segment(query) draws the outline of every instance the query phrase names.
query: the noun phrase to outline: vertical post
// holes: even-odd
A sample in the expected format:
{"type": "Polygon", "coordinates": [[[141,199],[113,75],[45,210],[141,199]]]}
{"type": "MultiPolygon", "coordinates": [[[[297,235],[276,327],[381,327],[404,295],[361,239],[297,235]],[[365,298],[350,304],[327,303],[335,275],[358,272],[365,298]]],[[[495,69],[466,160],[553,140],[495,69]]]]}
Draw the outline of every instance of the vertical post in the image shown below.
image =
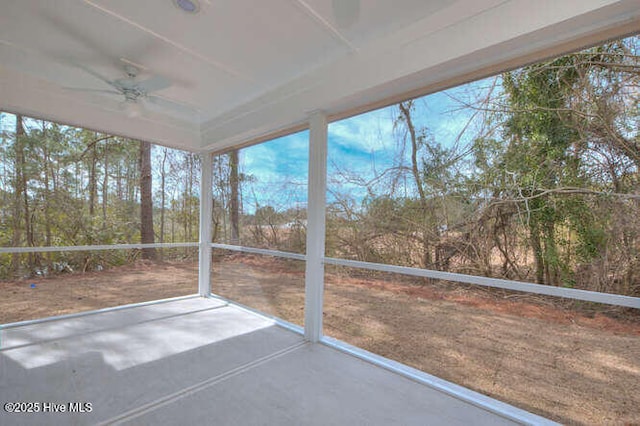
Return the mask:
{"type": "Polygon", "coordinates": [[[212,156],[209,152],[201,155],[200,198],[199,237],[199,272],[198,289],[200,296],[205,297],[211,293],[211,239],[212,207],[212,156]]]}
{"type": "Polygon", "coordinates": [[[305,278],[305,338],[311,342],[318,342],[322,336],[324,276],[325,226],[326,192],[327,146],[327,116],[321,112],[316,112],[310,116],[309,155],[308,198],[307,209],[306,263],[305,278]]]}

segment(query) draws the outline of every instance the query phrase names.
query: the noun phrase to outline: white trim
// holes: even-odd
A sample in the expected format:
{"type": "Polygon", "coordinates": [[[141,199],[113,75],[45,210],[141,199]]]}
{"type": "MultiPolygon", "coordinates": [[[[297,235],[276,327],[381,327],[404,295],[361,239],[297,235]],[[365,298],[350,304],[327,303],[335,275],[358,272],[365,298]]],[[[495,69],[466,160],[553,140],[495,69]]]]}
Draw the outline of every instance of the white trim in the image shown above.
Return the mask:
{"type": "Polygon", "coordinates": [[[524,292],[606,304],[640,309],[640,298],[606,293],[544,285],[494,278],[482,277],[457,273],[438,271],[391,265],[332,258],[324,258],[324,263],[334,265],[402,274],[444,280],[524,292]]]}
{"type": "Polygon", "coordinates": [[[277,325],[302,336],[304,336],[304,328],[296,324],[290,322],[278,317],[253,308],[239,303],[225,297],[212,293],[206,297],[208,298],[224,302],[228,305],[239,309],[251,314],[270,319],[277,325]]]}
{"type": "Polygon", "coordinates": [[[358,51],[357,47],[350,42],[334,25],[326,19],[305,1],[303,0],[298,0],[293,3],[298,5],[309,18],[318,24],[333,37],[349,48],[351,53],[355,53],[358,51]]]}
{"type": "Polygon", "coordinates": [[[637,0],[525,1],[483,0],[474,2],[452,2],[435,13],[418,19],[413,23],[361,47],[358,54],[344,56],[314,69],[284,85],[276,86],[245,104],[237,106],[205,121],[202,126],[213,129],[202,133],[203,146],[212,149],[231,147],[304,122],[308,111],[323,109],[331,116],[343,116],[370,109],[375,105],[394,104],[393,99],[410,97],[456,81],[469,81],[561,53],[636,31],[639,23],[637,0]],[[518,21],[513,25],[504,25],[505,19],[518,21]],[[476,32],[483,37],[468,37],[476,32]],[[432,47],[447,45],[446,49],[432,47]]]}
{"type": "Polygon", "coordinates": [[[326,336],[321,338],[320,343],[407,378],[438,391],[510,420],[526,425],[558,425],[558,423],[534,414],[453,383],[400,363],[326,336]]]}
{"type": "Polygon", "coordinates": [[[217,243],[212,243],[211,246],[213,248],[225,250],[256,254],[265,255],[276,257],[286,258],[304,261],[306,260],[306,255],[302,254],[273,250],[233,245],[217,243]]]}
{"type": "Polygon", "coordinates": [[[146,306],[171,302],[201,297],[197,294],[193,294],[191,295],[181,296],[144,302],[123,305],[82,312],[34,319],[3,324],[0,324],[0,330],[4,330],[18,327],[27,326],[43,323],[56,321],[70,319],[98,314],[146,306]]]}
{"type": "Polygon", "coordinates": [[[33,247],[0,247],[0,253],[27,253],[50,252],[73,251],[88,251],[111,250],[131,249],[154,248],[168,248],[191,247],[198,247],[198,243],[192,242],[188,242],[184,243],[174,243],[130,244],[98,245],[66,246],[33,247]]]}
{"type": "Polygon", "coordinates": [[[199,256],[198,285],[199,293],[203,298],[211,293],[211,255],[212,229],[213,178],[212,155],[205,153],[200,156],[201,160],[200,199],[199,234],[199,256]]]}
{"type": "Polygon", "coordinates": [[[307,224],[305,279],[305,337],[311,342],[317,342],[322,337],[323,321],[324,269],[323,259],[325,254],[325,228],[327,164],[327,140],[328,128],[326,115],[321,112],[316,112],[311,115],[309,123],[309,158],[307,224]]]}

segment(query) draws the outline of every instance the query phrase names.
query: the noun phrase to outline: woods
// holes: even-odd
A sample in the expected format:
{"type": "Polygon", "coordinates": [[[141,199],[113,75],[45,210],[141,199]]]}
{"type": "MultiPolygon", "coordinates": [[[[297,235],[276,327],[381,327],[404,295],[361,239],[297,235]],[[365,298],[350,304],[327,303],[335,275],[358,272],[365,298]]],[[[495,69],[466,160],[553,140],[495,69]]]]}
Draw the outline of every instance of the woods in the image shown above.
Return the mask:
{"type": "MultiPolygon", "coordinates": [[[[149,144],[25,117],[3,113],[0,119],[2,134],[0,149],[0,247],[19,247],[99,245],[130,243],[194,241],[197,237],[198,200],[197,193],[199,166],[195,155],[149,144]]],[[[54,253],[0,255],[0,277],[7,278],[28,276],[45,271],[53,272],[63,264],[74,270],[92,270],[100,265],[103,252],[54,253]]],[[[111,264],[123,264],[131,261],[132,253],[113,253],[111,264]]],[[[144,257],[154,257],[153,249],[143,252],[144,257]]]]}
{"type": "MultiPolygon", "coordinates": [[[[441,93],[401,103],[389,109],[394,131],[372,136],[356,136],[339,150],[337,146],[341,135],[365,118],[356,117],[329,126],[329,176],[326,247],[328,256],[501,278],[636,296],[640,295],[638,174],[640,65],[638,53],[639,37],[635,36],[529,66],[446,91],[447,114],[460,122],[452,135],[436,129],[445,118],[431,118],[428,112],[443,103],[441,93]],[[361,152],[371,151],[370,167],[357,169],[349,158],[356,145],[361,152]]],[[[242,217],[242,244],[304,252],[303,246],[293,244],[296,223],[304,223],[306,216],[289,205],[278,207],[276,201],[242,217]]],[[[242,184],[244,193],[249,194],[252,186],[250,167],[242,184]]],[[[274,199],[286,198],[286,189],[274,189],[274,199]]]]}
{"type": "MultiPolygon", "coordinates": [[[[633,37],[523,68],[484,81],[485,89],[473,93],[475,82],[455,91],[458,106],[469,112],[469,119],[458,136],[441,141],[429,126],[414,124],[420,114],[415,101],[403,102],[396,107],[394,163],[364,186],[368,195],[359,207],[348,191],[343,191],[333,205],[331,256],[349,256],[361,260],[390,263],[630,295],[640,296],[638,173],[640,64],[638,55],[639,37],[633,37]],[[411,189],[401,189],[409,181],[411,189]]],[[[429,95],[422,100],[429,106],[429,95]]]]}
{"type": "MultiPolygon", "coordinates": [[[[534,282],[544,284],[640,296],[640,196],[638,189],[640,159],[639,108],[640,66],[638,52],[640,37],[634,36],[529,66],[423,98],[405,101],[389,109],[391,131],[380,135],[378,141],[363,139],[357,142],[372,153],[371,168],[356,171],[347,157],[330,153],[338,137],[335,124],[329,125],[330,169],[327,214],[327,255],[338,257],[534,282]],[[444,134],[427,111],[444,103],[458,124],[453,134],[444,134]],[[386,147],[376,152],[374,142],[386,147]]],[[[0,245],[5,247],[197,241],[199,160],[195,155],[136,141],[3,113],[0,158],[0,245]]],[[[213,241],[299,252],[305,251],[306,209],[291,193],[301,190],[295,180],[306,171],[290,169],[271,183],[258,168],[260,161],[280,161],[297,153],[293,147],[275,159],[261,158],[252,165],[244,163],[256,146],[214,156],[213,241]]],[[[6,277],[27,275],[55,260],[56,253],[0,256],[0,276],[6,277]]],[[[74,259],[75,267],[86,268],[92,261],[74,259]]],[[[152,260],[155,251],[147,249],[142,255],[152,260]]]]}

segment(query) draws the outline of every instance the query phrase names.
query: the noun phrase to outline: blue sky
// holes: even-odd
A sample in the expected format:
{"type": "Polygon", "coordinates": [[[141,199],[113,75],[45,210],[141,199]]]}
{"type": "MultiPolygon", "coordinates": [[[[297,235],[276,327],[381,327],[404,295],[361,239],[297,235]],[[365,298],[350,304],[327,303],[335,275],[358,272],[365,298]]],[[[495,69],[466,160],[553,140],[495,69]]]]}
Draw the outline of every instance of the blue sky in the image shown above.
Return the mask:
{"type": "Polygon", "coordinates": [[[242,187],[243,209],[244,213],[253,213],[257,207],[269,205],[280,211],[305,205],[307,197],[308,156],[308,131],[304,131],[240,150],[240,172],[251,176],[251,182],[244,183],[242,187]]]}
{"type": "MultiPolygon", "coordinates": [[[[357,203],[366,195],[366,188],[354,181],[366,182],[401,161],[408,165],[408,150],[401,159],[399,148],[404,134],[393,126],[398,114],[397,106],[390,106],[329,124],[328,143],[329,199],[331,203],[333,191],[350,194],[357,203]],[[347,177],[338,172],[346,172],[347,177]],[[338,175],[338,179],[330,177],[338,175]]],[[[279,210],[306,205],[307,194],[308,153],[308,130],[240,150],[241,172],[253,178],[242,186],[244,213],[252,213],[257,206],[270,205],[279,210]]],[[[415,111],[413,118],[416,128],[426,128],[436,141],[446,147],[452,146],[473,115],[473,109],[461,107],[460,100],[472,102],[484,94],[495,79],[490,78],[426,96],[415,100],[415,111]]],[[[469,143],[472,135],[477,134],[477,126],[483,125],[479,120],[475,120],[462,139],[461,144],[469,143]]],[[[12,114],[3,114],[0,123],[9,131],[16,125],[12,114]]],[[[385,187],[377,187],[376,191],[384,191],[385,187]]]]}
{"type": "MultiPolygon", "coordinates": [[[[251,147],[243,149],[240,154],[242,172],[253,177],[255,182],[246,184],[243,192],[245,213],[251,213],[256,202],[260,205],[271,205],[279,210],[306,202],[306,186],[308,162],[308,132],[304,131],[251,147]]],[[[368,181],[397,163],[399,150],[398,146],[403,136],[402,132],[393,126],[398,113],[397,106],[390,106],[329,124],[328,141],[328,171],[331,176],[342,170],[353,180],[368,181]]],[[[413,117],[416,128],[426,127],[435,140],[444,146],[451,147],[462,132],[461,145],[468,144],[482,123],[475,119],[467,131],[463,132],[473,115],[473,109],[463,107],[460,101],[473,101],[486,92],[493,79],[486,79],[481,81],[429,95],[415,100],[415,113],[413,117]]],[[[328,184],[329,189],[328,200],[332,199],[331,190],[351,194],[358,202],[366,193],[366,189],[359,184],[346,182],[343,175],[340,183],[329,177],[328,184]]],[[[406,164],[408,151],[404,158],[406,164]]]]}

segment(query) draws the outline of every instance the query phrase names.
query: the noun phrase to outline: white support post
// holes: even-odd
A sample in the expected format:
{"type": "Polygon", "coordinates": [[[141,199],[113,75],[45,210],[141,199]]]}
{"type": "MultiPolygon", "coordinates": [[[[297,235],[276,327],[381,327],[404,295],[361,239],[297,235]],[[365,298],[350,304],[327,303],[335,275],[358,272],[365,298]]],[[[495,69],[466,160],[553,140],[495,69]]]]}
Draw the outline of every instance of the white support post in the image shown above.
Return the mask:
{"type": "Polygon", "coordinates": [[[308,195],[307,216],[306,259],[305,284],[305,338],[311,342],[318,342],[322,336],[324,276],[325,226],[327,151],[327,120],[326,115],[320,112],[315,112],[310,118],[308,195]]]}
{"type": "Polygon", "coordinates": [[[211,245],[212,199],[212,156],[209,152],[201,155],[200,203],[199,234],[199,269],[198,291],[201,297],[209,296],[211,292],[211,245]]]}

